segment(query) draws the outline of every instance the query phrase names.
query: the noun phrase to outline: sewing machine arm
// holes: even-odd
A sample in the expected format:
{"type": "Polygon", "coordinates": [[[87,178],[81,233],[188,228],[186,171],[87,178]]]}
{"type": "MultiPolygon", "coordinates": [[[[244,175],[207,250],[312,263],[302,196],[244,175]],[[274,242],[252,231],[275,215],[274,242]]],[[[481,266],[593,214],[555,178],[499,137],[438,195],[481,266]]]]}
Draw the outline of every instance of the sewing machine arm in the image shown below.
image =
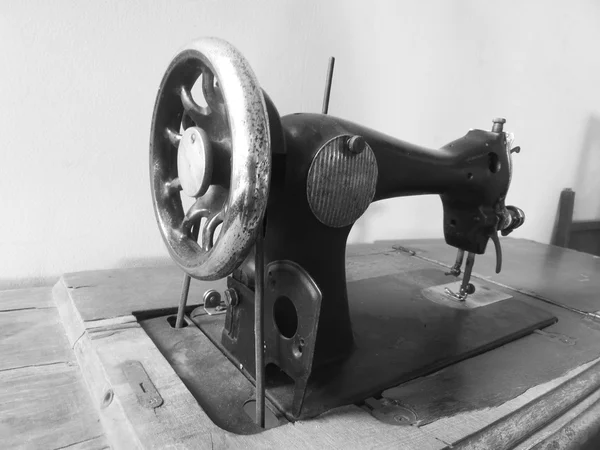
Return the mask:
{"type": "Polygon", "coordinates": [[[303,160],[307,171],[315,153],[329,140],[338,135],[361,136],[372,150],[376,160],[378,171],[373,201],[396,197],[427,194],[440,194],[444,211],[444,235],[448,244],[468,252],[480,254],[485,252],[488,239],[499,231],[516,224],[513,213],[505,207],[504,200],[509,187],[512,169],[510,151],[505,132],[471,130],[464,136],[438,149],[429,149],[402,141],[357,124],[330,116],[314,114],[295,114],[283,118],[287,147],[305,153],[303,160]]]}

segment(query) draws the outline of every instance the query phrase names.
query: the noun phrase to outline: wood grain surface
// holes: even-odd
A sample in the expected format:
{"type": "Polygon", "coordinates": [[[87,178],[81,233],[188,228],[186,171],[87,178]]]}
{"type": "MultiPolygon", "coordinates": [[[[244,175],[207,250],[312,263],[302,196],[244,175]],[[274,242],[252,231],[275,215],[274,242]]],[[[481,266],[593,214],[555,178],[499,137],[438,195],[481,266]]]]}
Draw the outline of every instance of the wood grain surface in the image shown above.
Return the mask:
{"type": "Polygon", "coordinates": [[[59,317],[55,308],[19,310],[0,313],[0,370],[35,365],[50,364],[60,362],[69,362],[74,360],[72,352],[69,346],[59,317]]]}
{"type": "Polygon", "coordinates": [[[598,390],[573,407],[563,415],[559,417],[542,428],[536,433],[525,440],[517,446],[516,446],[514,450],[529,450],[536,445],[563,429],[574,419],[578,417],[592,405],[600,399],[600,390],[598,390]]]}
{"type": "MultiPolygon", "coordinates": [[[[143,304],[143,299],[162,289],[164,277],[152,276],[154,269],[135,269],[146,273],[128,277],[133,271],[122,271],[117,279],[111,280],[112,301],[121,302],[126,298],[124,292],[135,292],[138,298],[126,301],[126,305],[113,305],[111,314],[123,314],[112,319],[105,319],[106,289],[91,288],[87,291],[72,288],[72,281],[61,280],[53,289],[65,326],[84,331],[70,334],[77,358],[88,381],[95,402],[100,402],[109,389],[114,393],[112,402],[100,410],[100,415],[113,448],[164,448],[168,446],[187,448],[284,448],[289,449],[324,448],[378,448],[441,449],[445,444],[416,427],[391,427],[378,421],[365,411],[355,406],[337,409],[314,420],[287,425],[252,436],[240,436],[225,432],[213,424],[144,331],[130,322],[131,305],[143,304]],[[142,407],[122,371],[123,362],[135,359],[141,363],[164,401],[163,405],[151,411],[142,407]],[[77,309],[80,304],[85,306],[90,321],[83,320],[77,309]],[[97,314],[91,310],[90,305],[96,305],[97,314]]],[[[162,303],[155,301],[151,305],[158,309],[176,304],[178,293],[180,274],[175,273],[171,282],[172,292],[167,292],[162,303]]],[[[84,278],[96,285],[91,273],[84,278]]],[[[101,273],[102,280],[108,274],[101,273]]]]}
{"type": "Polygon", "coordinates": [[[0,292],[0,436],[1,448],[48,449],[60,449],[64,448],[86,450],[108,448],[108,444],[72,351],[70,347],[58,313],[52,302],[51,288],[37,288],[14,291],[0,292]]]}
{"type": "Polygon", "coordinates": [[[0,371],[0,440],[4,448],[56,449],[77,444],[95,445],[87,448],[106,448],[107,444],[103,437],[104,433],[95,410],[91,406],[88,394],[76,364],[56,363],[55,364],[27,367],[20,369],[0,371]]]}
{"type": "MultiPolygon", "coordinates": [[[[597,362],[574,377],[567,379],[554,388],[512,412],[501,419],[494,422],[453,444],[453,448],[460,450],[485,450],[493,448],[498,450],[511,449],[531,435],[533,431],[537,430],[566,412],[573,406],[600,388],[600,362],[597,362]]],[[[588,414],[598,419],[595,409],[599,407],[595,404],[590,407],[592,412],[588,414]]],[[[571,442],[575,440],[576,435],[571,436],[571,442]]],[[[589,418],[585,424],[589,424],[589,418]]]]}
{"type": "MultiPolygon", "coordinates": [[[[495,255],[493,246],[489,245],[485,255],[477,255],[473,272],[475,276],[509,287],[524,293],[536,296],[589,312],[600,311],[600,300],[598,296],[600,289],[600,257],[572,250],[522,239],[500,238],[504,256],[502,272],[495,274],[495,255]]],[[[449,246],[441,239],[426,240],[387,241],[388,246],[401,245],[415,252],[417,257],[437,262],[447,267],[453,265],[457,250],[449,246]]],[[[378,245],[383,245],[387,242],[379,242],[378,245]]]]}
{"type": "Polygon", "coordinates": [[[47,287],[43,287],[41,288],[22,289],[12,290],[0,291],[0,312],[32,309],[53,308],[55,307],[51,291],[51,289],[47,287]]]}
{"type": "MultiPolygon", "coordinates": [[[[385,425],[360,408],[353,406],[333,410],[313,420],[282,426],[254,436],[238,436],[223,431],[213,424],[142,329],[131,322],[131,312],[172,307],[177,305],[182,275],[176,268],[155,268],[95,272],[67,275],[55,286],[54,294],[78,362],[82,367],[95,402],[100,402],[109,390],[115,393],[111,403],[100,410],[103,425],[116,429],[108,433],[115,448],[161,448],[167,446],[193,448],[441,448],[465,438],[513,413],[581,372],[599,356],[594,347],[600,327],[582,316],[531,298],[527,302],[559,316],[559,322],[546,330],[547,334],[536,334],[470,359],[407,386],[400,400],[417,405],[426,425],[419,427],[400,427],[385,425]],[[165,402],[153,411],[142,408],[122,372],[123,363],[129,360],[140,361],[165,402]],[[529,359],[536,361],[535,352],[543,359],[552,361],[546,382],[538,385],[543,367],[536,371],[524,363],[529,359]],[[497,391],[494,397],[493,389],[483,392],[482,384],[486,382],[497,391]],[[443,399],[444,389],[449,388],[451,398],[443,399]],[[498,357],[499,363],[486,368],[490,361],[498,357]]],[[[483,278],[503,285],[512,282],[520,292],[530,292],[539,297],[544,295],[594,310],[600,310],[594,288],[600,269],[596,260],[586,255],[520,240],[503,239],[506,261],[502,279],[493,274],[493,254],[479,257],[474,270],[483,278]],[[561,287],[555,292],[545,284],[561,287]]],[[[358,280],[403,272],[415,266],[413,258],[453,264],[455,252],[440,241],[413,241],[401,243],[417,253],[394,250],[391,242],[349,247],[347,254],[348,280],[358,280]]],[[[197,302],[205,285],[193,282],[192,289],[197,289],[190,299],[197,302]]]]}
{"type": "MultiPolygon", "coordinates": [[[[383,392],[385,397],[396,399],[414,410],[423,425],[446,417],[450,417],[471,411],[475,414],[481,410],[499,406],[516,397],[523,394],[530,388],[563,376],[574,368],[600,357],[600,325],[590,321],[575,313],[548,304],[543,307],[557,317],[559,321],[541,331],[507,344],[491,352],[485,353],[443,369],[429,376],[420,378],[383,392]]],[[[538,305],[539,301],[530,298],[523,300],[529,304],[538,305]]]]}
{"type": "MultiPolygon", "coordinates": [[[[125,315],[129,315],[134,312],[173,307],[177,307],[179,299],[183,277],[183,272],[175,266],[134,269],[122,269],[82,272],[66,274],[62,277],[63,283],[77,304],[77,312],[83,321],[108,319],[125,315]],[[140,295],[140,286],[151,286],[151,289],[143,289],[143,295],[140,295]],[[102,299],[100,305],[97,299],[102,299]]],[[[196,280],[191,284],[188,300],[189,305],[201,303],[203,293],[210,288],[223,291],[226,287],[226,281],[207,282],[196,280]]]]}

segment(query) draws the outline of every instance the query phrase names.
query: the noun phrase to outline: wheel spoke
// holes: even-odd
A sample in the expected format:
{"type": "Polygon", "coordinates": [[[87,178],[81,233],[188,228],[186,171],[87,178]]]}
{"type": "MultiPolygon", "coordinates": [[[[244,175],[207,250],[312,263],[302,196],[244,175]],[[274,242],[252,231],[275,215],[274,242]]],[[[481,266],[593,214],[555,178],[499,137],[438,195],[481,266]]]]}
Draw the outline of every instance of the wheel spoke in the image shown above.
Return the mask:
{"type": "Polygon", "coordinates": [[[202,198],[199,198],[192,206],[187,212],[182,222],[181,228],[184,235],[191,237],[192,235],[192,228],[195,223],[198,226],[202,218],[205,218],[209,216],[211,212],[210,209],[206,208],[204,204],[205,203],[202,198]]]}
{"type": "Polygon", "coordinates": [[[221,210],[219,212],[210,216],[207,220],[202,230],[201,242],[201,246],[205,251],[209,251],[213,247],[214,243],[214,236],[216,229],[223,221],[223,215],[221,210]]]}
{"type": "Polygon", "coordinates": [[[206,67],[202,67],[202,90],[207,103],[211,109],[218,109],[222,106],[223,102],[222,95],[220,89],[215,89],[215,81],[214,74],[206,67]]]}
{"type": "MultiPolygon", "coordinates": [[[[217,185],[211,185],[205,194],[197,199],[187,212],[182,222],[181,229],[181,234],[196,241],[193,236],[192,231],[193,226],[199,227],[203,218],[207,218],[200,232],[200,246],[205,252],[212,248],[214,241],[214,234],[218,225],[223,222],[224,213],[228,196],[228,191],[222,187],[217,185]]],[[[197,237],[199,231],[195,231],[197,237]]]]}
{"type": "Polygon", "coordinates": [[[176,193],[182,190],[181,182],[180,182],[179,178],[175,178],[165,184],[165,189],[168,195],[175,193],[176,193]]]}
{"type": "Polygon", "coordinates": [[[209,107],[204,107],[197,104],[192,97],[190,92],[185,86],[181,86],[180,95],[183,107],[186,113],[198,126],[202,126],[206,122],[211,111],[209,107]]]}
{"type": "Polygon", "coordinates": [[[166,129],[165,127],[165,135],[167,138],[171,143],[173,146],[178,147],[180,140],[181,142],[182,135],[178,133],[167,127],[166,129]]]}
{"type": "Polygon", "coordinates": [[[195,123],[192,119],[189,114],[185,113],[184,112],[182,119],[182,126],[183,130],[185,130],[190,127],[192,127],[196,125],[195,123]]]}

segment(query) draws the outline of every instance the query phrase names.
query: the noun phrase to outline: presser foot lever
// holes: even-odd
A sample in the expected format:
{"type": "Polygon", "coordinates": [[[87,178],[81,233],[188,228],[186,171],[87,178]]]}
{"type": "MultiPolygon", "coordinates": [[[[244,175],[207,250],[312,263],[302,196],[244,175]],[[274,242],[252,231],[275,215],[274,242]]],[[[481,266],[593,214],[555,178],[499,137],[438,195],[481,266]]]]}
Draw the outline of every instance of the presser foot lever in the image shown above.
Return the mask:
{"type": "Polygon", "coordinates": [[[461,272],[461,269],[464,257],[464,250],[458,248],[456,260],[450,271],[445,273],[445,275],[451,275],[456,277],[460,276],[461,272]]]}

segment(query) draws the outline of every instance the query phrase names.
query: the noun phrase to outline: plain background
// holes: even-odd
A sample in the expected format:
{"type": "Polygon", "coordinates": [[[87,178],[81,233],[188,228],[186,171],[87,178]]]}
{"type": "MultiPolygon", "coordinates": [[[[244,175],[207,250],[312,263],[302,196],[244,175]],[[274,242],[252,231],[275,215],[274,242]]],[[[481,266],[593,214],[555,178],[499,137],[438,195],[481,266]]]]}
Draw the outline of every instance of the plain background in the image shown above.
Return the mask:
{"type": "MultiPolygon", "coordinates": [[[[570,1],[382,1],[334,0],[204,1],[178,0],[42,1],[4,2],[0,10],[0,128],[1,152],[0,288],[51,283],[64,272],[167,263],[167,255],[154,220],[148,178],[148,143],[152,108],[160,79],[172,56],[186,43],[201,36],[219,36],[236,45],[250,62],[263,88],[270,94],[281,114],[320,111],[328,56],[337,57],[330,113],[371,127],[404,140],[436,148],[465,134],[471,128],[490,129],[493,116],[507,117],[506,131],[514,132],[523,152],[515,157],[513,181],[507,202],[525,209],[528,222],[513,235],[548,243],[556,214],[559,192],[567,186],[577,190],[576,218],[599,218],[600,128],[600,2],[593,0],[570,1]]],[[[399,198],[373,205],[353,229],[350,242],[442,236],[442,212],[439,197],[399,198]]]]}

